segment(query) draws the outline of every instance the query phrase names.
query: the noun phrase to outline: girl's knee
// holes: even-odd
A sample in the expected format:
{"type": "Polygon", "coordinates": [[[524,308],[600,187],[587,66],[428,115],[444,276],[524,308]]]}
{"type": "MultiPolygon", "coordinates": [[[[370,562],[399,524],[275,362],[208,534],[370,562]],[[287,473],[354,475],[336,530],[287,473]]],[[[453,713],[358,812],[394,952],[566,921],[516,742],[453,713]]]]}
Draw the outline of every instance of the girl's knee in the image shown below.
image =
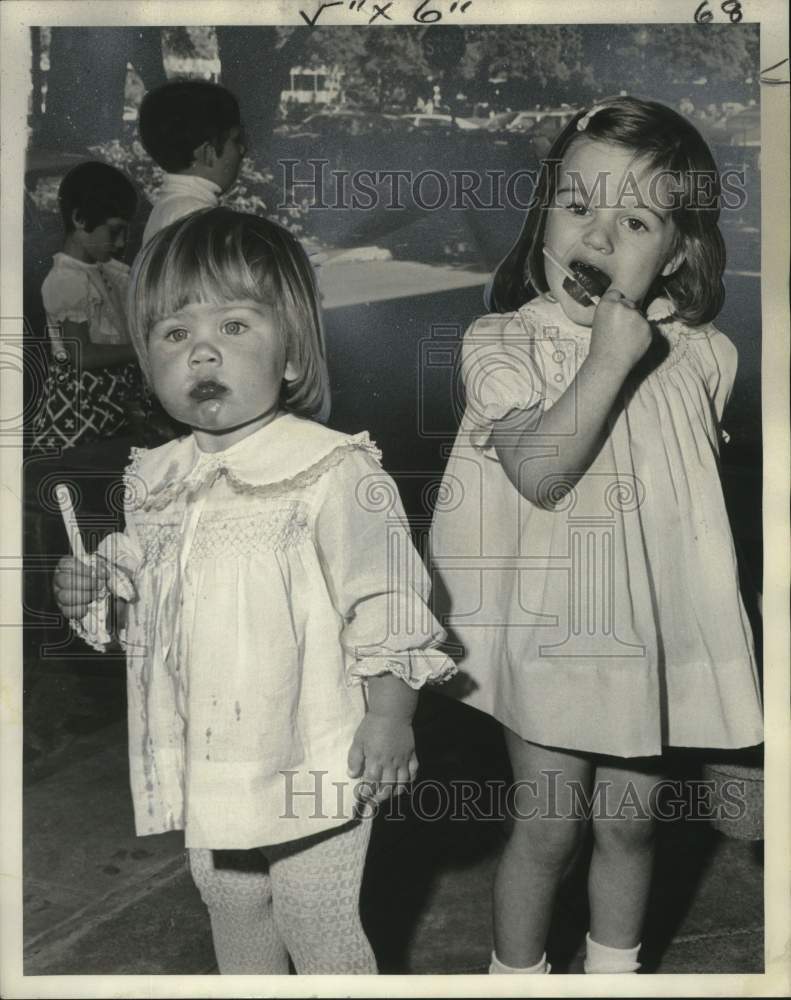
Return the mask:
{"type": "Polygon", "coordinates": [[[594,841],[598,849],[617,852],[643,851],[652,847],[655,835],[655,823],[649,818],[645,817],[613,818],[602,817],[594,819],[593,830],[594,841]]]}
{"type": "Polygon", "coordinates": [[[570,818],[560,819],[549,819],[544,817],[527,820],[516,820],[513,825],[509,840],[509,852],[519,855],[523,854],[548,868],[564,869],[574,857],[580,845],[585,827],[582,821],[570,818]]]}

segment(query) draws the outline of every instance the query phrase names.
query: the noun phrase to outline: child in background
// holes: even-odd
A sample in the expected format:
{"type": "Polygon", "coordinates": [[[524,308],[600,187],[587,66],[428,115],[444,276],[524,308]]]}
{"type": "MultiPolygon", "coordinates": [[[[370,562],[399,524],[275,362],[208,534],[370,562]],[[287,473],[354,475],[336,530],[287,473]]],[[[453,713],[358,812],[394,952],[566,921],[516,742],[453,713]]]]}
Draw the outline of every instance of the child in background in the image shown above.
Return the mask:
{"type": "Polygon", "coordinates": [[[168,413],[193,429],[189,437],[150,451],[137,451],[127,474],[127,531],[106,538],[89,568],[71,558],[61,560],[53,583],[60,608],[86,640],[101,647],[111,636],[102,628],[89,628],[109,586],[126,599],[131,778],[138,835],[184,828],[192,874],[209,909],[221,973],[287,973],[289,955],[299,973],[374,973],[377,967],[359,921],[358,900],[371,822],[354,818],[353,778],[362,778],[377,802],[414,779],[417,766],[411,722],[420,685],[452,674],[454,666],[435,647],[444,635],[426,609],[427,575],[411,544],[395,484],[380,470],[378,452],[365,433],[347,437],[310,419],[325,410],[328,391],[323,338],[312,270],[300,245],[286,230],[264,219],[216,208],[194,214],[164,230],[143,249],[135,265],[130,305],[132,335],[146,376],[168,413]],[[252,849],[267,861],[261,872],[233,853],[252,849]]]}
{"type": "Polygon", "coordinates": [[[150,156],[167,173],[144,230],[143,246],[165,226],[194,211],[219,206],[220,196],[231,188],[237,177],[245,149],[239,106],[233,94],[221,86],[203,81],[184,80],[167,83],[145,95],[140,107],[139,124],[141,142],[150,156]]]}
{"type": "Polygon", "coordinates": [[[445,488],[460,501],[435,512],[431,550],[450,602],[443,622],[464,647],[462,662],[473,689],[467,701],[503,723],[516,788],[515,821],[495,878],[493,973],[548,973],[545,947],[556,891],[589,818],[578,794],[604,793],[608,809],[593,811],[594,845],[588,885],[591,919],[584,970],[590,973],[635,972],[652,868],[651,796],[665,746],[735,748],[758,744],[762,738],[760,695],[751,632],[739,592],[736,559],[718,472],[719,424],[734,381],[737,351],[712,322],[723,302],[724,247],[718,227],[719,176],[707,144],[688,122],[662,105],[623,96],[576,115],[555,141],[518,241],[498,269],[492,291],[496,314],[477,321],[466,334],[461,357],[467,406],[446,473],[445,488]]]}
{"type": "Polygon", "coordinates": [[[102,162],[86,162],[74,167],[62,180],[57,194],[65,235],[62,251],[54,255],[53,266],[43,282],[41,291],[46,314],[52,355],[49,375],[42,390],[42,405],[33,422],[33,450],[57,451],[115,435],[127,425],[126,403],[141,401],[144,393],[140,372],[129,337],[125,315],[130,268],[120,260],[126,248],[128,226],[136,210],[137,198],[133,185],[123,173],[102,162]]]}

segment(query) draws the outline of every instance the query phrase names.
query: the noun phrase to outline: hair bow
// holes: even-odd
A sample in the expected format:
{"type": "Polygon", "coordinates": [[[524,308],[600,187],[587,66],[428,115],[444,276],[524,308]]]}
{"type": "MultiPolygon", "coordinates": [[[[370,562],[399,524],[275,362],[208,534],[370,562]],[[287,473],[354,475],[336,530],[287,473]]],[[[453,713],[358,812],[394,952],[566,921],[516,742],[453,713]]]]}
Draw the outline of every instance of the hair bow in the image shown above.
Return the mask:
{"type": "Polygon", "coordinates": [[[592,117],[600,111],[609,106],[603,103],[604,104],[595,105],[581,118],[577,121],[577,130],[581,132],[586,130],[592,117]]]}

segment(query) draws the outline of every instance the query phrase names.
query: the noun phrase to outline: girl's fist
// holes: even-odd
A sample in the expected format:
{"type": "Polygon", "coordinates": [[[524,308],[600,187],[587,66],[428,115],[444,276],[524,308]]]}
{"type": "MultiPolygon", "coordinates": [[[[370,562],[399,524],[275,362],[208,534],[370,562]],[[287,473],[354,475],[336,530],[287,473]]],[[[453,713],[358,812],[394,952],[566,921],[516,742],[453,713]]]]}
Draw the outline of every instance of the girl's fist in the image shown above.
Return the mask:
{"type": "Polygon", "coordinates": [[[651,327],[634,302],[624,297],[618,290],[611,287],[602,295],[595,312],[591,336],[590,353],[599,360],[611,365],[622,366],[626,375],[646,352],[652,341],[651,327]]]}
{"type": "Polygon", "coordinates": [[[86,613],[89,606],[107,586],[107,563],[99,557],[91,559],[91,563],[86,563],[69,556],[59,559],[53,579],[53,588],[56,601],[63,615],[68,618],[81,619],[86,613]]]}

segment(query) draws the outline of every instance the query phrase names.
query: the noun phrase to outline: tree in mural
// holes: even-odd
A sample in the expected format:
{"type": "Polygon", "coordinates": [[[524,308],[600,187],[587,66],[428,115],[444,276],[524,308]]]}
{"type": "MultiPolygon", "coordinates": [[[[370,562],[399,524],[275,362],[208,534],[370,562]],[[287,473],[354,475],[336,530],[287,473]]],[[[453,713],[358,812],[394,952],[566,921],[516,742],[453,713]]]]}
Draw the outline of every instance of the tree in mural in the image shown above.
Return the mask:
{"type": "Polygon", "coordinates": [[[735,29],[730,25],[701,24],[692,26],[668,24],[629,30],[621,26],[612,34],[614,59],[621,73],[635,79],[650,80],[653,86],[661,88],[675,84],[690,84],[694,79],[705,77],[710,84],[741,82],[754,73],[758,64],[758,35],[750,25],[735,29]]]}
{"type": "Polygon", "coordinates": [[[248,141],[253,148],[264,151],[278,115],[282,90],[288,89],[291,69],[303,57],[310,33],[307,29],[294,29],[287,31],[275,27],[249,26],[221,26],[216,29],[219,58],[221,65],[221,82],[240,99],[248,141]]]}
{"type": "Polygon", "coordinates": [[[45,111],[40,110],[45,76],[41,70],[41,29],[32,29],[33,77],[32,117],[34,146],[77,150],[118,137],[123,113],[127,64],[134,66],[146,91],[164,82],[163,49],[191,58],[217,55],[221,65],[221,82],[240,97],[252,148],[264,153],[278,116],[282,92],[288,89],[290,70],[296,66],[338,66],[343,74],[343,93],[354,103],[381,110],[392,104],[409,111],[433,78],[442,80],[447,96],[461,88],[473,99],[490,99],[493,81],[500,81],[500,103],[516,108],[561,103],[584,103],[592,97],[620,90],[626,81],[643,85],[660,94],[704,76],[716,87],[744,81],[757,68],[757,31],[725,25],[654,25],[643,29],[625,25],[508,25],[433,30],[416,27],[389,29],[326,27],[227,26],[191,28],[52,28],[50,39],[45,111]]]}
{"type": "Polygon", "coordinates": [[[555,104],[569,99],[580,100],[580,82],[584,75],[585,52],[580,29],[574,26],[558,25],[509,25],[507,30],[496,26],[480,26],[466,29],[466,51],[458,69],[472,94],[478,98],[491,94],[491,81],[499,79],[503,103],[515,108],[533,107],[537,104],[555,104]]]}
{"type": "MultiPolygon", "coordinates": [[[[45,111],[41,110],[44,76],[40,70],[41,29],[33,29],[33,144],[38,147],[80,150],[119,137],[123,113],[127,63],[133,65],[147,91],[166,81],[162,51],[163,33],[168,50],[187,57],[208,54],[208,29],[158,28],[52,28],[50,39],[45,111]]],[[[222,82],[243,100],[247,126],[253,143],[263,142],[271,133],[278,110],[282,90],[288,87],[290,70],[304,51],[310,32],[264,27],[222,27],[218,27],[213,44],[222,65],[222,82]]]]}
{"type": "Polygon", "coordinates": [[[40,29],[33,29],[34,91],[32,123],[34,147],[80,150],[118,136],[122,122],[127,64],[133,65],[149,90],[165,81],[161,44],[161,28],[70,28],[51,29],[45,110],[41,111],[40,29]]]}

